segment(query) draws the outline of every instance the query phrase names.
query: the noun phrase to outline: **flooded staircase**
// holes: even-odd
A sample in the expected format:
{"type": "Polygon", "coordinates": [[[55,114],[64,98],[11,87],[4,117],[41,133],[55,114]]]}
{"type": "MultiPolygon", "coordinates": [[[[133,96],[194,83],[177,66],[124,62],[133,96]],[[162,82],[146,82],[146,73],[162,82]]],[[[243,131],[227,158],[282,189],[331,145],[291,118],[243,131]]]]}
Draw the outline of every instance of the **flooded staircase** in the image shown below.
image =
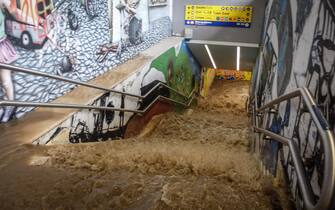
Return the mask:
{"type": "Polygon", "coordinates": [[[0,209],[20,209],[24,207],[28,209],[258,209],[288,209],[288,202],[282,187],[280,183],[273,187],[271,179],[263,175],[259,163],[249,151],[250,140],[249,131],[249,124],[244,105],[248,95],[248,83],[243,81],[238,82],[216,81],[209,96],[198,100],[198,105],[188,109],[181,113],[172,112],[155,116],[139,136],[124,140],[96,143],[72,145],[55,145],[43,147],[27,147],[23,149],[27,155],[21,161],[17,161],[5,170],[1,170],[0,174],[3,180],[0,184],[1,193],[6,188],[7,194],[0,195],[0,209]],[[18,182],[12,185],[8,183],[18,182]],[[34,186],[33,190],[28,186],[34,186]]]}

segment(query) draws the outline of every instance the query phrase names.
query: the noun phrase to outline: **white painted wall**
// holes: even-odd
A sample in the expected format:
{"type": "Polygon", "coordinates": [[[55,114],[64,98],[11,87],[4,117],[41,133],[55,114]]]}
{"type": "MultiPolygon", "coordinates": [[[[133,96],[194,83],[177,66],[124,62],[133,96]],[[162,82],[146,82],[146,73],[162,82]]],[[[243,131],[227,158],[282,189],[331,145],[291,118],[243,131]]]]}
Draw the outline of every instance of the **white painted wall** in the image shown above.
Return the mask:
{"type": "Polygon", "coordinates": [[[121,18],[120,11],[114,7],[121,1],[117,0],[113,0],[113,10],[112,8],[113,14],[113,36],[112,38],[113,42],[117,42],[120,41],[121,37],[121,18]]]}
{"type": "Polygon", "coordinates": [[[149,30],[149,20],[148,1],[146,0],[141,0],[140,4],[137,10],[138,14],[138,16],[142,18],[142,22],[143,26],[142,24],[143,30],[144,32],[149,30]]]}
{"type": "MultiPolygon", "coordinates": [[[[149,8],[149,21],[152,22],[160,18],[169,16],[172,21],[172,8],[173,0],[168,0],[168,5],[164,6],[152,7],[149,8]]],[[[148,1],[149,3],[149,0],[148,1]]]]}

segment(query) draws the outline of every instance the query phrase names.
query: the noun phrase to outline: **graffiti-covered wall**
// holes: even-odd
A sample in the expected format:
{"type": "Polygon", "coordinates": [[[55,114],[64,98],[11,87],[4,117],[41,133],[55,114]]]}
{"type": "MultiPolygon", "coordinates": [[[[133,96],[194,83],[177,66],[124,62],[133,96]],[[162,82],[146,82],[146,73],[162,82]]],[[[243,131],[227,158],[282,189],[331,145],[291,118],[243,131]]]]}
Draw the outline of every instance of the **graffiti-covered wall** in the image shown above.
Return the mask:
{"type": "MultiPolygon", "coordinates": [[[[148,4],[148,0],[0,0],[0,62],[36,70],[51,74],[55,74],[82,81],[88,81],[137,55],[141,51],[151,46],[166,37],[170,36],[171,22],[168,14],[170,0],[157,7],[148,4]],[[152,8],[161,12],[151,20],[149,15],[152,8]]],[[[0,99],[40,102],[48,102],[70,91],[74,86],[70,84],[24,74],[0,70],[0,99]]],[[[6,107],[0,109],[0,122],[5,122],[13,118],[19,118],[32,108],[20,108],[6,107]]]]}
{"type": "MultiPolygon", "coordinates": [[[[200,80],[200,66],[194,59],[185,42],[184,41],[160,55],[151,62],[115,87],[114,89],[138,95],[144,95],[160,81],[166,84],[185,95],[189,95],[194,89],[199,86],[200,80]]],[[[128,125],[134,116],[134,113],[114,111],[114,112],[91,110],[84,110],[75,114],[52,131],[42,137],[36,141],[42,144],[55,141],[59,135],[65,136],[66,141],[74,143],[92,141],[98,141],[121,138],[124,137],[128,125]]],[[[113,93],[107,93],[103,95],[91,105],[95,105],[129,109],[135,109],[142,110],[148,106],[158,95],[162,95],[183,102],[181,97],[175,94],[166,88],[160,88],[141,101],[136,98],[125,96],[113,93]]],[[[175,106],[170,105],[169,109],[164,105],[161,109],[168,110],[173,110],[175,106]]],[[[158,114],[160,108],[156,107],[158,114]]]]}
{"type": "MultiPolygon", "coordinates": [[[[307,87],[310,91],[333,131],[335,131],[335,37],[335,1],[329,0],[314,1],[310,0],[269,0],[266,8],[262,42],[262,49],[254,73],[252,93],[256,98],[258,107],[281,95],[289,92],[299,87],[307,87]]],[[[311,183],[315,198],[319,198],[324,170],[323,166],[324,160],[322,144],[320,142],[320,136],[310,115],[299,98],[294,98],[278,105],[279,113],[268,119],[268,126],[271,131],[278,133],[297,142],[303,159],[307,176],[311,183]]],[[[278,153],[282,158],[284,168],[298,208],[301,207],[301,197],[298,189],[295,171],[291,163],[291,157],[288,149],[270,141],[264,147],[264,154],[265,164],[271,172],[275,172],[278,153]]]]}

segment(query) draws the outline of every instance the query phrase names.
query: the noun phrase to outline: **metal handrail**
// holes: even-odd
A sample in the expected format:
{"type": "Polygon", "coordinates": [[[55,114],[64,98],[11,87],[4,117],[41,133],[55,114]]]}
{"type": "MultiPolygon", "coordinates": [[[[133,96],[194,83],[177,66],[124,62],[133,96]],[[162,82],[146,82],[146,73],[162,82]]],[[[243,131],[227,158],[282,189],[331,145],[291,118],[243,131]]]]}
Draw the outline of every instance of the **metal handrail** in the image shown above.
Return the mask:
{"type": "Polygon", "coordinates": [[[185,98],[187,98],[188,97],[179,92],[175,89],[170,87],[164,83],[160,81],[156,84],[155,88],[150,90],[148,93],[143,96],[129,93],[112,89],[105,88],[100,86],[94,85],[87,83],[66,78],[66,77],[55,75],[45,73],[34,70],[29,69],[15,66],[2,63],[0,63],[0,69],[6,69],[27,74],[44,77],[52,79],[66,82],[91,88],[105,91],[128,96],[138,98],[142,100],[142,99],[146,97],[152,92],[159,86],[164,86],[171,90],[172,91],[185,98]]]}
{"type": "MultiPolygon", "coordinates": [[[[72,104],[56,103],[50,103],[32,102],[18,101],[0,100],[0,107],[3,106],[29,107],[43,107],[52,108],[73,109],[92,109],[97,110],[114,111],[127,112],[139,114],[144,114],[154,103],[160,100],[162,100],[172,102],[176,104],[178,104],[184,107],[189,107],[192,102],[194,98],[195,89],[193,89],[189,96],[186,96],[187,98],[188,103],[186,103],[180,102],[170,98],[165,97],[160,95],[155,98],[144,110],[126,109],[110,107],[95,106],[87,105],[72,104]]],[[[149,92],[144,96],[147,96],[160,85],[156,84],[149,92]]]]}
{"type": "Polygon", "coordinates": [[[7,69],[12,71],[19,72],[32,75],[44,77],[52,79],[66,82],[74,84],[91,88],[105,91],[109,92],[113,92],[119,94],[126,95],[142,99],[143,97],[138,95],[127,93],[122,91],[118,91],[113,89],[110,89],[87,83],[70,79],[61,76],[49,74],[33,70],[25,68],[14,66],[2,63],[0,63],[0,69],[7,69]]]}
{"type": "Polygon", "coordinates": [[[149,95],[154,91],[156,91],[154,90],[160,86],[163,86],[169,89],[169,90],[173,90],[172,91],[186,99],[190,98],[187,96],[186,96],[178,91],[176,89],[172,88],[166,84],[160,81],[155,85],[155,86],[148,91],[145,95],[141,96],[142,99],[147,97],[149,95]]]}
{"type": "Polygon", "coordinates": [[[125,109],[109,107],[95,106],[85,105],[73,104],[53,103],[30,102],[20,101],[13,101],[1,100],[0,103],[0,107],[3,106],[7,106],[26,107],[40,107],[53,108],[72,109],[92,109],[96,110],[115,111],[120,111],[137,113],[141,113],[141,111],[138,111],[129,109],[125,109]]]}
{"type": "Polygon", "coordinates": [[[160,95],[147,106],[143,111],[144,114],[152,105],[156,103],[156,101],[161,100],[165,100],[173,102],[176,104],[177,104],[181,105],[185,107],[189,107],[192,102],[194,98],[195,88],[191,91],[191,92],[187,98],[188,103],[187,104],[185,103],[179,102],[175,100],[165,97],[160,95]]]}
{"type": "Polygon", "coordinates": [[[271,137],[271,138],[288,146],[292,155],[293,163],[297,173],[298,183],[306,209],[311,210],[322,210],[331,208],[334,204],[335,194],[335,138],[327,122],[322,113],[317,106],[311,94],[307,88],[303,87],[285,95],[278,97],[262,107],[256,110],[257,113],[261,113],[284,101],[300,96],[301,96],[321,136],[322,144],[324,148],[325,160],[324,175],[320,197],[320,198],[316,203],[310,184],[307,180],[302,159],[301,159],[298,145],[292,140],[267,130],[258,127],[258,125],[254,126],[255,130],[271,137]]]}

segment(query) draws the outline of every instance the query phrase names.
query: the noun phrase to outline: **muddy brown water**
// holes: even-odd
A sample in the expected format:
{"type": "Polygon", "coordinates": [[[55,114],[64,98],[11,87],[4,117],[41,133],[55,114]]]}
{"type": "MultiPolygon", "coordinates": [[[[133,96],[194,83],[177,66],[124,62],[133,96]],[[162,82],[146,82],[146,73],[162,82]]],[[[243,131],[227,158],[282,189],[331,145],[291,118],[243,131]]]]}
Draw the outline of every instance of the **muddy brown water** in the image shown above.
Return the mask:
{"type": "Polygon", "coordinates": [[[198,106],[181,113],[169,113],[156,117],[155,124],[140,137],[117,141],[76,145],[57,145],[42,147],[24,146],[14,154],[16,158],[8,159],[9,163],[0,170],[0,209],[153,209],[253,209],[257,210],[274,208],[272,188],[268,178],[265,178],[259,169],[259,164],[249,152],[249,140],[248,119],[245,112],[245,103],[248,92],[248,82],[227,82],[217,81],[214,85],[209,96],[198,100],[198,106]],[[30,165],[31,161],[39,157],[44,157],[41,164],[30,165]]]}

